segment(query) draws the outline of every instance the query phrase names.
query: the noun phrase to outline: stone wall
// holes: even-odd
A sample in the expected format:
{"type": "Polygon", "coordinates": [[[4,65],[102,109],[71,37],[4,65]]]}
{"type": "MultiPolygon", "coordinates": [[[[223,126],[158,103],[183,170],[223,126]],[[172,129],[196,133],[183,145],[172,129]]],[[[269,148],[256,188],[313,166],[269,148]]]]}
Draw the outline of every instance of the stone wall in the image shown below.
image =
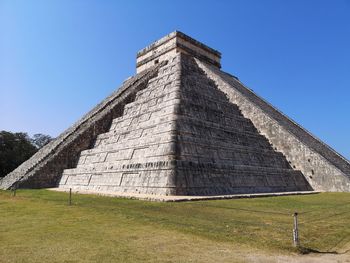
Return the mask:
{"type": "Polygon", "coordinates": [[[315,191],[350,191],[350,164],[346,159],[291,120],[271,105],[259,97],[250,90],[242,85],[236,78],[230,75],[197,60],[198,65],[202,68],[210,79],[214,80],[218,86],[227,96],[231,102],[237,104],[245,117],[251,120],[260,133],[267,137],[275,149],[283,153],[286,157],[292,167],[301,171],[315,191]]]}

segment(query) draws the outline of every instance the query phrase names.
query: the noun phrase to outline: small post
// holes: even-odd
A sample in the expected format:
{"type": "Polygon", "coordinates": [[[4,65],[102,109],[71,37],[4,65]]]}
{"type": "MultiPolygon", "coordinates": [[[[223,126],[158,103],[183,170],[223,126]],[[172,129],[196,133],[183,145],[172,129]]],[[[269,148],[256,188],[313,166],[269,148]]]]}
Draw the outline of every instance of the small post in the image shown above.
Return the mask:
{"type": "Polygon", "coordinates": [[[70,188],[69,191],[69,206],[73,205],[72,204],[72,188],[70,188]]]}
{"type": "Polygon", "coordinates": [[[12,188],[12,194],[14,198],[16,195],[16,188],[12,188]]]}
{"type": "Polygon", "coordinates": [[[296,211],[293,215],[294,220],[293,237],[293,244],[295,247],[299,247],[299,242],[298,225],[298,214],[296,211]]]}

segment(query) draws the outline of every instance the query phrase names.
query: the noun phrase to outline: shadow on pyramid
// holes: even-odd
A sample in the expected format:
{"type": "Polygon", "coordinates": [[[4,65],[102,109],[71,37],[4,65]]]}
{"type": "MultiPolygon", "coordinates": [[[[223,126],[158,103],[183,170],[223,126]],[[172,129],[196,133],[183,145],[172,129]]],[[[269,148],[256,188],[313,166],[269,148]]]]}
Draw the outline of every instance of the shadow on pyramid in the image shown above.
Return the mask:
{"type": "Polygon", "coordinates": [[[241,84],[237,78],[220,70],[220,53],[191,38],[177,30],[137,53],[137,75],[125,81],[121,87],[65,132],[0,181],[1,189],[20,188],[42,188],[55,187],[83,192],[159,196],[214,196],[267,193],[299,193],[313,191],[350,191],[350,164],[346,159],[241,84]]]}

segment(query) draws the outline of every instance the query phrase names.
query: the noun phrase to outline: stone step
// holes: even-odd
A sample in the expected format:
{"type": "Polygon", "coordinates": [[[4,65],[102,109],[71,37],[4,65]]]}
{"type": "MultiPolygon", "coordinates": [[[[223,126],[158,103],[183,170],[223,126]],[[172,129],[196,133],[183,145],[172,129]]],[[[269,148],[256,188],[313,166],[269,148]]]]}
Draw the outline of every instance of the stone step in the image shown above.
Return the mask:
{"type": "Polygon", "coordinates": [[[64,174],[73,174],[94,172],[98,173],[103,172],[114,172],[122,170],[125,171],[144,169],[143,170],[158,168],[161,169],[169,169],[175,167],[172,163],[174,156],[164,155],[162,156],[154,156],[147,158],[138,158],[131,160],[133,161],[127,160],[118,160],[108,161],[101,163],[86,163],[83,165],[79,165],[75,168],[67,169],[64,170],[64,174]]]}
{"type": "Polygon", "coordinates": [[[134,140],[139,138],[144,137],[143,142],[148,140],[152,141],[156,140],[160,140],[163,138],[158,138],[158,136],[167,132],[171,132],[175,128],[175,124],[173,120],[166,119],[165,121],[156,125],[153,124],[147,125],[146,124],[141,126],[137,129],[118,129],[109,131],[108,133],[102,134],[102,136],[98,136],[95,143],[94,148],[100,148],[106,145],[118,143],[122,144],[128,141],[131,145],[135,145],[140,144],[134,140]],[[152,136],[148,136],[151,134],[152,132],[152,136]]]}
{"type": "Polygon", "coordinates": [[[158,94],[154,94],[154,96],[149,96],[145,98],[139,99],[136,98],[135,101],[130,103],[125,106],[124,111],[124,115],[126,115],[133,111],[138,111],[151,110],[155,105],[159,108],[161,107],[169,101],[171,100],[180,98],[179,92],[179,88],[177,87],[171,87],[170,89],[165,92],[163,91],[159,92],[158,94]]]}
{"type": "Polygon", "coordinates": [[[137,149],[137,148],[167,143],[175,140],[176,136],[172,133],[172,130],[168,131],[165,131],[156,135],[151,136],[147,136],[142,140],[139,139],[140,137],[130,139],[126,141],[117,141],[113,143],[106,144],[102,144],[98,146],[81,152],[81,156],[97,154],[105,152],[114,152],[120,150],[132,148],[133,149],[137,149]]]}
{"type": "Polygon", "coordinates": [[[130,170],[139,171],[144,171],[158,169],[170,169],[175,166],[176,166],[178,170],[184,171],[189,173],[206,172],[216,174],[214,173],[225,171],[224,175],[231,171],[236,171],[239,175],[244,173],[248,174],[299,174],[301,171],[286,168],[266,167],[247,165],[230,165],[227,163],[216,163],[214,164],[209,162],[205,163],[199,163],[179,160],[173,161],[169,159],[167,160],[162,160],[154,158],[146,162],[137,162],[121,161],[117,163],[111,162],[92,164],[88,164],[84,166],[64,170],[63,174],[68,175],[93,173],[97,174],[102,173],[129,172],[130,170]]]}
{"type": "Polygon", "coordinates": [[[239,130],[237,126],[235,129],[219,129],[216,127],[207,127],[200,124],[202,123],[197,123],[193,122],[192,125],[188,122],[179,122],[177,126],[177,135],[186,135],[190,136],[194,138],[207,138],[212,141],[215,142],[228,144],[257,147],[260,148],[269,147],[271,146],[267,139],[263,136],[257,133],[252,132],[248,132],[242,128],[241,126],[239,130]]]}

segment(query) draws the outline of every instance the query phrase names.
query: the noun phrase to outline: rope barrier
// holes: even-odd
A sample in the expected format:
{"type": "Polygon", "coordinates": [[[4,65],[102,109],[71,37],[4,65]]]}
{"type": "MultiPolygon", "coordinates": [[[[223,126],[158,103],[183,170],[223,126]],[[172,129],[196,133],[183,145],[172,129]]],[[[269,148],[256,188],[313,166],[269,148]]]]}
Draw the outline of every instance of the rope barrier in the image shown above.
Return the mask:
{"type": "Polygon", "coordinates": [[[242,211],[251,212],[260,213],[271,214],[280,215],[289,216],[293,214],[292,212],[288,213],[279,212],[271,211],[256,210],[243,208],[232,207],[218,206],[205,205],[204,207],[220,208],[225,209],[229,209],[242,211]]]}
{"type": "Polygon", "coordinates": [[[326,217],[317,218],[313,220],[309,220],[303,221],[302,225],[303,224],[314,222],[317,222],[322,221],[326,219],[332,218],[333,217],[342,215],[350,213],[350,209],[349,211],[347,211],[340,213],[330,215],[324,216],[326,217]]]}
{"type": "Polygon", "coordinates": [[[322,210],[336,208],[348,205],[350,205],[350,202],[348,202],[348,203],[336,205],[331,207],[325,207],[321,208],[308,211],[298,213],[301,214],[299,215],[306,214],[319,211],[322,210]]]}

